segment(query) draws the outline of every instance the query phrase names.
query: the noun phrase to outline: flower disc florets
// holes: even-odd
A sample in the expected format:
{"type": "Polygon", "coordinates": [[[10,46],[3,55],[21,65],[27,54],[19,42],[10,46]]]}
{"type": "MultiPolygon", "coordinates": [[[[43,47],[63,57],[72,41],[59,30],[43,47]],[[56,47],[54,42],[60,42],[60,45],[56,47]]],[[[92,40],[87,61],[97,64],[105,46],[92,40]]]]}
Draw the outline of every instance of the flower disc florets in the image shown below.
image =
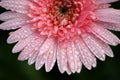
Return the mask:
{"type": "Polygon", "coordinates": [[[68,39],[72,39],[70,38],[77,36],[81,33],[82,29],[80,28],[85,28],[83,27],[87,25],[87,24],[91,22],[92,18],[94,19],[94,15],[92,13],[94,7],[93,7],[94,2],[90,0],[91,1],[81,0],[51,0],[53,1],[49,0],[45,1],[47,0],[43,1],[34,3],[36,2],[32,2],[30,5],[31,10],[30,8],[29,15],[27,16],[31,17],[31,21],[29,22],[33,22],[33,25],[36,30],[37,27],[38,32],[42,35],[50,36],[54,36],[58,38],[59,38],[60,41],[68,39]],[[90,4],[93,6],[87,6],[84,4],[90,4]]]}

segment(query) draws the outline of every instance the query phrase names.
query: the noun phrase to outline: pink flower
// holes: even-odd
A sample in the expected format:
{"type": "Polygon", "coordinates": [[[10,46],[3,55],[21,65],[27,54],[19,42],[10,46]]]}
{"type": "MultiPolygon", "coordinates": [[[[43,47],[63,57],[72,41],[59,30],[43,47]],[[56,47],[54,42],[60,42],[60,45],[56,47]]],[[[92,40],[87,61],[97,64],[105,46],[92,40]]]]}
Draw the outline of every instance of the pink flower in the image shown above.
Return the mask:
{"type": "Polygon", "coordinates": [[[109,31],[109,29],[111,30],[120,31],[120,10],[112,9],[114,8],[109,8],[110,4],[107,4],[112,2],[119,1],[117,0],[1,0],[0,5],[10,11],[5,12],[1,14],[0,15],[0,20],[5,21],[5,22],[0,25],[0,29],[5,30],[13,30],[15,29],[16,31],[11,32],[9,37],[8,38],[7,42],[10,43],[17,43],[14,47],[12,51],[14,53],[21,52],[18,58],[20,60],[28,60],[28,64],[32,64],[35,63],[36,70],[39,70],[45,63],[45,68],[48,73],[53,67],[56,61],[59,69],[61,73],[67,72],[68,74],[75,73],[75,72],[80,73],[83,64],[89,71],[92,67],[96,67],[96,58],[97,58],[103,61],[105,60],[105,55],[110,56],[108,57],[113,57],[113,53],[109,45],[115,46],[119,44],[120,44],[120,40],[113,34],[109,31]]]}

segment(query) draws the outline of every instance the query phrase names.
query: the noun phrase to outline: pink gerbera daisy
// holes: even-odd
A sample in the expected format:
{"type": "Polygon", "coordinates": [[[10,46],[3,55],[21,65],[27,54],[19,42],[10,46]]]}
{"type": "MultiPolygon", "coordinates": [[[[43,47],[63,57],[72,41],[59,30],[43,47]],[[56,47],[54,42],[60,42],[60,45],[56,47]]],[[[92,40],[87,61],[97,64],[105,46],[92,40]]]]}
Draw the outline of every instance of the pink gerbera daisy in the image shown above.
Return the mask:
{"type": "Polygon", "coordinates": [[[120,40],[113,34],[107,29],[118,31],[120,31],[120,10],[118,10],[111,8],[109,3],[114,2],[119,0],[1,0],[0,2],[0,6],[5,8],[10,11],[5,12],[0,14],[0,20],[5,21],[5,22],[0,25],[0,29],[5,30],[13,30],[15,29],[16,31],[11,32],[10,35],[7,40],[8,43],[13,43],[17,42],[12,51],[14,53],[20,52],[18,59],[23,61],[24,60],[28,60],[28,64],[32,64],[35,63],[35,67],[37,71],[38,70],[45,64],[45,68],[48,73],[53,67],[56,61],[59,69],[61,73],[64,73],[65,71],[69,74],[77,72],[79,73],[81,70],[83,64],[89,71],[92,67],[96,67],[96,58],[97,58],[103,61],[105,60],[105,55],[110,56],[108,57],[113,57],[113,53],[109,45],[115,46],[119,44],[120,44],[120,40]]]}

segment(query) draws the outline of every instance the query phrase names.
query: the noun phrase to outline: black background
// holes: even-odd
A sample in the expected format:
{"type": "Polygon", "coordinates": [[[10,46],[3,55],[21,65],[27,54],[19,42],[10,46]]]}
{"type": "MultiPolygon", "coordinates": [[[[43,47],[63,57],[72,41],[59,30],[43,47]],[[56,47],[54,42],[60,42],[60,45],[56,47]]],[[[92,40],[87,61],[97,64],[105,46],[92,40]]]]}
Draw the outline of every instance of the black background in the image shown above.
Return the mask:
{"type": "MultiPolygon", "coordinates": [[[[0,80],[120,80],[120,45],[119,45],[115,47],[111,47],[114,53],[114,56],[116,57],[112,58],[106,57],[106,60],[103,62],[99,60],[97,60],[97,67],[90,70],[90,71],[83,67],[81,73],[77,73],[70,75],[65,74],[67,73],[61,74],[59,71],[57,67],[57,65],[56,64],[51,72],[45,72],[44,66],[43,68],[38,71],[35,70],[34,65],[29,66],[27,63],[27,61],[23,61],[23,62],[17,60],[18,55],[19,53],[13,55],[11,51],[14,45],[14,44],[9,45],[6,41],[8,36],[9,31],[4,31],[0,30],[0,80]]],[[[114,3],[113,2],[111,7],[113,7],[119,9],[120,9],[120,1],[118,2],[114,3]]],[[[115,34],[120,38],[120,32],[115,32],[111,31],[115,34]]],[[[1,8],[0,9],[0,13],[7,11],[5,9],[1,8]]],[[[1,21],[0,23],[2,23],[1,21]]]]}

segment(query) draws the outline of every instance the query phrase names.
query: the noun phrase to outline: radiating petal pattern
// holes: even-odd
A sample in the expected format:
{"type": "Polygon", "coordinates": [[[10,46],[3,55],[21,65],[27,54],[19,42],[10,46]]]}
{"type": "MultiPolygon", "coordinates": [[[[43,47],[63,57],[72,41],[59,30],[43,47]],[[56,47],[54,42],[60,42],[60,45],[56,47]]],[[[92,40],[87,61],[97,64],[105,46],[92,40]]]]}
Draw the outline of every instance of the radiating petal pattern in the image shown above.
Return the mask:
{"type": "Polygon", "coordinates": [[[45,68],[46,72],[48,72],[52,70],[55,64],[56,63],[57,63],[59,71],[62,73],[66,72],[68,74],[76,73],[80,73],[82,69],[83,66],[90,70],[95,67],[97,66],[97,59],[104,61],[106,57],[106,55],[110,57],[114,57],[113,51],[111,49],[109,45],[114,46],[118,46],[116,45],[120,44],[120,39],[115,35],[111,32],[108,30],[120,31],[120,10],[118,9],[110,8],[111,4],[108,3],[110,3],[118,1],[119,0],[0,0],[0,6],[9,11],[7,11],[0,14],[0,20],[4,22],[0,24],[0,29],[5,30],[12,30],[9,34],[9,36],[7,40],[7,43],[11,44],[12,43],[16,43],[12,50],[13,53],[17,53],[20,52],[20,53],[17,59],[22,61],[27,60],[29,65],[35,63],[35,69],[38,70],[42,68],[45,64],[45,68]]]}

